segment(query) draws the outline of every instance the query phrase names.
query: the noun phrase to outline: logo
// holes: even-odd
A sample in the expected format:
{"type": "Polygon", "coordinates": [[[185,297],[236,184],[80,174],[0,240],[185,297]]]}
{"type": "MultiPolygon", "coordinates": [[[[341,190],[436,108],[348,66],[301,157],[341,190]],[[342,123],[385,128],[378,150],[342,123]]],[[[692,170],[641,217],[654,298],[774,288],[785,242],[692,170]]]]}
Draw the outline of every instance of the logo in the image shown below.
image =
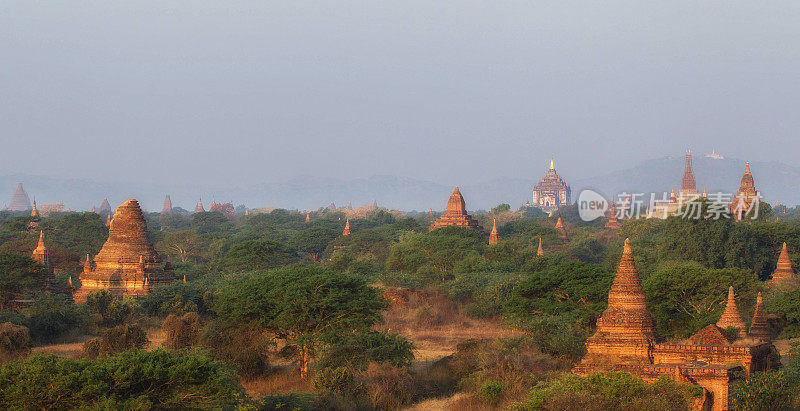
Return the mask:
{"type": "Polygon", "coordinates": [[[589,222],[606,215],[609,205],[602,195],[592,190],[582,190],[578,199],[578,209],[580,218],[584,221],[589,222]]]}

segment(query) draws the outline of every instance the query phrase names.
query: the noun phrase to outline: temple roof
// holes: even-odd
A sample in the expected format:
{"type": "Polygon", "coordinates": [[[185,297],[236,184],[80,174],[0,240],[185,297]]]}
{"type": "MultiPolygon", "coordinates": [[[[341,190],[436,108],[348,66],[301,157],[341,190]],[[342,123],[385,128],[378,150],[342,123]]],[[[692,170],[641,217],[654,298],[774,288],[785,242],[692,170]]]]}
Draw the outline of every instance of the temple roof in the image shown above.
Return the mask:
{"type": "Polygon", "coordinates": [[[733,342],[730,337],[726,336],[721,328],[714,324],[710,324],[699,331],[696,334],[689,338],[690,342],[694,345],[711,346],[728,346],[733,342]]]}
{"type": "Polygon", "coordinates": [[[106,262],[113,262],[138,263],[140,256],[144,256],[148,261],[156,261],[157,253],[148,240],[146,223],[138,201],[134,199],[129,199],[119,206],[116,211],[109,227],[109,234],[108,239],[94,259],[95,263],[106,262]]]}
{"type": "Polygon", "coordinates": [[[166,195],[162,208],[161,213],[164,214],[170,213],[172,210],[172,203],[169,195],[166,195]]]}
{"type": "Polygon", "coordinates": [[[784,241],[775,270],[769,283],[784,288],[796,288],[798,285],[798,281],[792,268],[792,264],[788,254],[787,245],[784,241]]]}
{"type": "Polygon", "coordinates": [[[202,198],[199,198],[198,202],[194,210],[195,213],[205,212],[202,201],[202,198]]]}
{"type": "Polygon", "coordinates": [[[100,206],[98,211],[101,212],[106,212],[110,213],[112,210],[112,209],[107,199],[108,198],[104,198],[100,206]]]}
{"type": "Polygon", "coordinates": [[[611,204],[608,221],[606,222],[605,227],[607,228],[616,230],[622,228],[616,214],[616,207],[614,202],[611,202],[611,204]]]}
{"type": "Polygon", "coordinates": [[[456,186],[448,201],[446,212],[448,213],[464,215],[467,214],[465,202],[461,194],[458,186],[456,186]]]}
{"type": "Polygon", "coordinates": [[[725,309],[722,315],[716,325],[723,330],[732,327],[737,329],[740,337],[744,337],[746,332],[746,326],[737,308],[735,300],[735,295],[733,287],[731,286],[728,291],[728,297],[725,309]]]}
{"type": "Polygon", "coordinates": [[[19,182],[12,196],[11,201],[8,207],[9,211],[24,211],[31,210],[31,204],[28,195],[25,191],[21,182],[19,182]]]}
{"type": "Polygon", "coordinates": [[[554,166],[554,162],[551,157],[549,168],[547,172],[538,183],[534,186],[534,190],[550,190],[569,189],[569,187],[562,178],[557,172],[554,166]]]}

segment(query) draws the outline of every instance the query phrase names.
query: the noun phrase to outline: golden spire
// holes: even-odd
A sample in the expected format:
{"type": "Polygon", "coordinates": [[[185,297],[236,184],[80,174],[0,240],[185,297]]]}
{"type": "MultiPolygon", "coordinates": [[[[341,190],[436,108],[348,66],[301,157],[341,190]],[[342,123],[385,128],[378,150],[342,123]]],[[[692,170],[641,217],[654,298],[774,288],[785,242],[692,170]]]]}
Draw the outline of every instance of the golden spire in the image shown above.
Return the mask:
{"type": "Polygon", "coordinates": [[[347,218],[346,223],[346,224],[343,231],[342,236],[346,236],[351,234],[351,232],[349,222],[349,218],[347,218]]]}
{"type": "Polygon", "coordinates": [[[37,205],[35,197],[34,198],[33,203],[33,207],[31,211],[31,217],[39,217],[39,213],[37,207],[37,205]]]}
{"type": "Polygon", "coordinates": [[[537,252],[537,256],[541,256],[544,255],[542,244],[542,239],[540,235],[539,238],[539,242],[537,252]]]}
{"type": "Polygon", "coordinates": [[[554,164],[554,160],[551,156],[549,169],[551,170],[555,170],[554,164]]]}
{"type": "Polygon", "coordinates": [[[498,239],[498,235],[496,225],[496,219],[493,219],[493,224],[491,232],[489,238],[489,244],[492,245],[497,243],[498,239]]]}

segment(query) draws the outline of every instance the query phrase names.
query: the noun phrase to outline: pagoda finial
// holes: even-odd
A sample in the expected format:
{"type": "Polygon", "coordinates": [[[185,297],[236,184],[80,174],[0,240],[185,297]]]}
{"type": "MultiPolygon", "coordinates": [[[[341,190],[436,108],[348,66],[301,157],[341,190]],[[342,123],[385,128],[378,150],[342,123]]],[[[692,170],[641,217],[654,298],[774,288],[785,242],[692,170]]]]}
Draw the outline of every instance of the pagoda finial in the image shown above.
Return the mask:
{"type": "Polygon", "coordinates": [[[719,328],[724,329],[732,327],[737,329],[739,337],[744,337],[746,332],[746,326],[738,310],[735,300],[734,288],[730,285],[728,292],[727,303],[724,311],[720,319],[716,324],[719,328]]]}
{"type": "Polygon", "coordinates": [[[750,161],[746,162],[745,174],[751,174],[750,167],[750,163],[748,162],[750,161]]]}
{"type": "Polygon", "coordinates": [[[40,235],[38,241],[38,247],[44,248],[44,238],[43,231],[40,230],[40,235]]]}
{"type": "Polygon", "coordinates": [[[554,160],[551,156],[549,168],[551,170],[555,170],[554,164],[554,160]]]}
{"type": "Polygon", "coordinates": [[[490,233],[489,240],[489,244],[492,245],[497,243],[498,239],[498,234],[496,226],[496,219],[493,219],[493,225],[490,233]]]}
{"type": "Polygon", "coordinates": [[[186,281],[186,276],[184,273],[182,280],[182,281],[185,285],[186,281]]]}
{"type": "Polygon", "coordinates": [[[349,217],[348,219],[347,217],[346,222],[342,235],[342,236],[346,236],[351,234],[351,232],[349,222],[349,217]]]}
{"type": "Polygon", "coordinates": [[[37,207],[37,205],[35,197],[34,196],[33,204],[31,212],[31,217],[39,217],[39,213],[37,207]]]}

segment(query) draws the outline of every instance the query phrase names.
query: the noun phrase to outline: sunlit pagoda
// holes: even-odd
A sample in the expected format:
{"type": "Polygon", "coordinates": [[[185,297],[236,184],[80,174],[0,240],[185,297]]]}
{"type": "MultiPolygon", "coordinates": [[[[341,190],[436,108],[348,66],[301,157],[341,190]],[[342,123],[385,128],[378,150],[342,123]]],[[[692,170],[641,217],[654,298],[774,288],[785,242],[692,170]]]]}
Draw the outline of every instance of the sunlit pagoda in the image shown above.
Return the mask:
{"type": "Polygon", "coordinates": [[[447,208],[444,214],[431,224],[430,229],[431,230],[442,227],[448,226],[471,227],[482,231],[483,230],[476,220],[471,217],[467,212],[465,202],[458,187],[456,186],[448,201],[447,208]]]}
{"type": "Polygon", "coordinates": [[[105,289],[117,296],[145,296],[156,286],[174,281],[174,274],[167,264],[161,262],[157,253],[148,240],[146,223],[138,202],[134,199],[130,199],[119,206],[110,224],[108,239],[94,259],[87,255],[83,270],[80,275],[81,287],[74,293],[75,302],[83,302],[88,294],[96,290],[105,289]]]}
{"type": "Polygon", "coordinates": [[[735,197],[734,197],[729,205],[729,210],[731,214],[736,221],[740,221],[744,219],[749,211],[752,209],[754,210],[759,201],[759,194],[754,185],[754,180],[750,170],[750,165],[748,161],[745,166],[745,170],[740,183],[740,187],[735,197]]]}
{"type": "Polygon", "coordinates": [[[556,211],[561,206],[570,205],[571,189],[558,174],[554,166],[554,160],[551,158],[549,169],[543,178],[534,186],[531,205],[547,213],[551,214],[556,211]]]}

